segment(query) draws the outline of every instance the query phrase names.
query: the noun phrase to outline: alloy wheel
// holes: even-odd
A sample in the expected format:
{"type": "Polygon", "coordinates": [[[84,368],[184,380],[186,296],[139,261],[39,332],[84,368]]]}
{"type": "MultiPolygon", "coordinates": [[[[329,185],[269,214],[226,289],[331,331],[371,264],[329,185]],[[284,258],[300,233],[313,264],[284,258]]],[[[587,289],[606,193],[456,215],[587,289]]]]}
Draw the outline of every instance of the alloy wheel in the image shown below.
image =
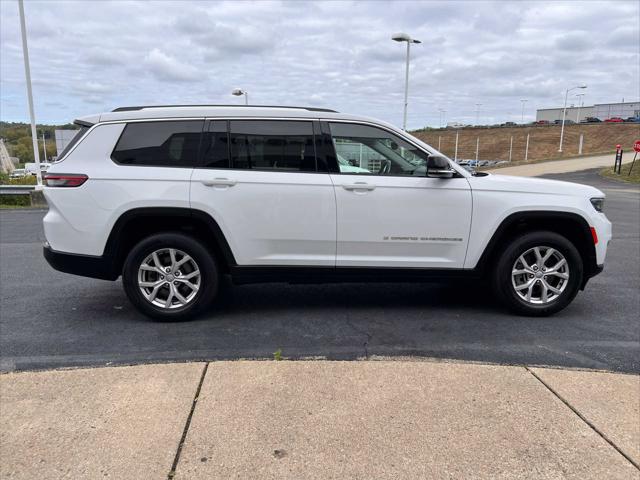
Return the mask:
{"type": "Polygon", "coordinates": [[[169,248],[163,248],[155,251],[146,257],[139,267],[137,278],[140,291],[145,299],[152,304],[163,309],[174,309],[184,307],[193,301],[201,285],[201,274],[197,264],[191,256],[181,250],[169,248]]]}
{"type": "Polygon", "coordinates": [[[548,246],[537,246],[527,250],[519,256],[513,264],[511,276],[513,288],[520,299],[531,304],[543,305],[554,301],[561,295],[568,285],[570,275],[568,262],[562,253],[556,249],[548,246]]]}

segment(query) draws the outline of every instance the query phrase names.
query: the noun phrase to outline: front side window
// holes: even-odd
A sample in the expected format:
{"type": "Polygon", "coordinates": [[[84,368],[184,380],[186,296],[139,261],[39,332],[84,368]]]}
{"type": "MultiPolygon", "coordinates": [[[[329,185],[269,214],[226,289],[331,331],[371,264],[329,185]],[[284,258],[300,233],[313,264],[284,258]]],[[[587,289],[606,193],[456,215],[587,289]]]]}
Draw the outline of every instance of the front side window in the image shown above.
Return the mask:
{"type": "Polygon", "coordinates": [[[330,127],[339,167],[341,173],[405,176],[424,176],[426,171],[426,161],[428,154],[393,134],[379,128],[364,125],[344,123],[330,123],[330,127]]]}
{"type": "Polygon", "coordinates": [[[194,167],[197,161],[203,125],[203,121],[158,121],[156,122],[139,122],[127,124],[112,154],[112,159],[119,164],[145,166],[194,167]]]}
{"type": "Polygon", "coordinates": [[[314,139],[312,122],[301,121],[235,120],[230,122],[230,138],[231,164],[233,169],[254,169],[258,170],[316,172],[316,164],[314,139]]]}

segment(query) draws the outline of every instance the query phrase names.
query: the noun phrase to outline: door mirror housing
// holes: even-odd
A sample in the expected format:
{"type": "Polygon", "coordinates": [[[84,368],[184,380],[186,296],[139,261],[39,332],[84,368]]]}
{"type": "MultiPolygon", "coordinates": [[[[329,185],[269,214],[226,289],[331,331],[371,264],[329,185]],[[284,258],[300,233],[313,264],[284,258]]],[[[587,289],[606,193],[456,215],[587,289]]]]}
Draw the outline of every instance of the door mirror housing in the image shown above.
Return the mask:
{"type": "Polygon", "coordinates": [[[426,176],[433,178],[452,178],[455,172],[450,168],[449,161],[445,157],[437,155],[431,155],[427,158],[426,167],[426,176]]]}

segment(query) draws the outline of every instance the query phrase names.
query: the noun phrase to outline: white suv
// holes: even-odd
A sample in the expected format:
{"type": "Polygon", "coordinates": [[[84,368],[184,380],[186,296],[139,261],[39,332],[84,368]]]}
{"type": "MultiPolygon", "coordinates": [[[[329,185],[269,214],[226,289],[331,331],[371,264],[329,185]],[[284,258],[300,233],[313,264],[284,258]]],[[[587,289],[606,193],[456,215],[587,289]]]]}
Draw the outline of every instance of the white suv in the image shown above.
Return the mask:
{"type": "Polygon", "coordinates": [[[508,308],[525,315],[546,315],[562,310],[603,266],[612,226],[602,212],[604,194],[595,188],[569,183],[468,172],[422,141],[388,124],[373,119],[316,108],[220,106],[165,106],[161,107],[127,107],[77,120],[80,132],[47,173],[44,191],[50,208],[44,219],[46,260],[57,270],[112,281],[122,275],[124,288],[131,302],[146,315],[162,320],[185,319],[205,309],[216,297],[220,275],[230,275],[234,283],[269,282],[420,281],[434,279],[487,279],[508,308]]]}

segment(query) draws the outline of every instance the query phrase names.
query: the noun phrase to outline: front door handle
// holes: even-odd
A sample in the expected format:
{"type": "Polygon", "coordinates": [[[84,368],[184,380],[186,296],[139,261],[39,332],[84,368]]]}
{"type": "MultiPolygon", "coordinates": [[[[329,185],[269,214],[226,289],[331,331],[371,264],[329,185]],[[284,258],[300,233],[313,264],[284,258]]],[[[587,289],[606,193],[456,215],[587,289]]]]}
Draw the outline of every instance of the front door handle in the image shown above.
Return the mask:
{"type": "Polygon", "coordinates": [[[237,182],[235,180],[231,180],[226,178],[215,178],[211,180],[204,180],[203,179],[202,184],[209,187],[230,187],[235,186],[237,182]]]}
{"type": "Polygon", "coordinates": [[[375,185],[368,184],[364,182],[357,182],[353,184],[343,184],[342,187],[346,190],[352,191],[357,190],[363,190],[370,191],[376,189],[375,185]]]}

